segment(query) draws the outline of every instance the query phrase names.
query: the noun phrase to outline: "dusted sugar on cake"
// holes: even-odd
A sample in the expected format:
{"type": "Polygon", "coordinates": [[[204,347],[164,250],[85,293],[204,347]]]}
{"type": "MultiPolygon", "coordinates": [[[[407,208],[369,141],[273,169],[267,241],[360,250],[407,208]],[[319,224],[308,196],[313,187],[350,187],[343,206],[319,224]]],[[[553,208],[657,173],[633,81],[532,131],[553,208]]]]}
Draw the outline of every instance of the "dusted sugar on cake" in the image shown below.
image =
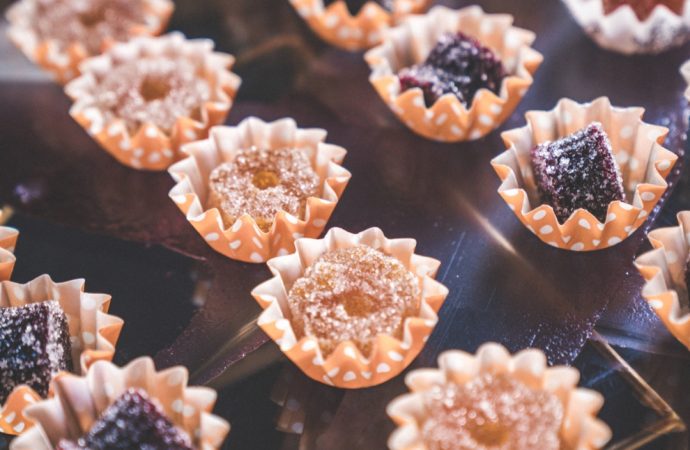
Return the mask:
{"type": "Polygon", "coordinates": [[[155,403],[151,400],[146,392],[140,389],[129,388],[105,410],[87,433],[75,442],[63,439],[57,446],[57,450],[127,450],[135,449],[158,450],[189,450],[193,449],[189,436],[183,431],[175,426],[172,422],[155,403]]]}
{"type": "MultiPolygon", "coordinates": [[[[392,12],[394,5],[394,0],[343,0],[345,3],[349,11],[353,15],[357,15],[364,5],[370,2],[375,3],[387,10],[392,12]]],[[[339,0],[325,0],[323,5],[327,6],[339,0]]]]}
{"type": "Polygon", "coordinates": [[[104,43],[112,41],[125,41],[132,36],[132,28],[143,25],[145,19],[144,14],[143,2],[139,0],[30,0],[32,5],[33,23],[38,39],[53,42],[60,51],[66,51],[70,44],[77,43],[82,44],[90,55],[99,54],[103,49],[104,43]]]}
{"type": "Polygon", "coordinates": [[[614,201],[625,201],[623,182],[607,136],[600,123],[594,122],[587,127],[561,139],[551,142],[546,142],[535,147],[531,152],[532,166],[537,187],[543,203],[552,206],[559,221],[563,224],[578,208],[586,209],[600,221],[605,222],[609,204],[614,201]]]}
{"type": "Polygon", "coordinates": [[[669,10],[678,15],[683,15],[685,0],[603,0],[604,13],[608,15],[625,5],[629,5],[633,10],[640,21],[646,20],[657,6],[662,5],[668,8],[669,10]]]}
{"type": "Polygon", "coordinates": [[[427,414],[421,428],[422,438],[428,450],[559,450],[561,446],[559,434],[564,415],[564,407],[556,395],[545,391],[532,389],[505,374],[498,375],[486,374],[462,385],[453,383],[437,386],[424,394],[424,407],[427,414]]]}
{"type": "Polygon", "coordinates": [[[202,68],[188,58],[157,56],[126,61],[115,66],[98,80],[98,88],[94,94],[96,106],[111,120],[117,118],[122,119],[131,133],[136,132],[145,123],[152,123],[169,135],[179,117],[201,120],[202,105],[211,98],[212,87],[201,72],[202,68]]]}
{"type": "Polygon", "coordinates": [[[447,33],[442,35],[423,63],[399,70],[398,75],[402,92],[417,87],[422,89],[426,103],[429,107],[444,94],[454,94],[466,108],[471,104],[477,92],[481,89],[487,89],[494,93],[498,94],[506,74],[505,70],[500,60],[493,51],[468,35],[457,33],[447,33]]]}
{"type": "Polygon", "coordinates": [[[298,338],[309,336],[316,338],[325,357],[333,352],[340,342],[352,340],[364,355],[369,356],[376,337],[382,334],[402,339],[404,319],[419,315],[421,291],[418,278],[396,259],[368,246],[359,245],[330,251],[320,256],[289,289],[288,302],[292,323],[298,338]]]}
{"type": "Polygon", "coordinates": [[[25,384],[29,386],[42,396],[47,396],[50,381],[59,371],[72,371],[71,346],[67,319],[65,313],[57,301],[45,301],[21,306],[0,308],[0,405],[4,403],[11,391],[18,385],[25,384]]]}
{"type": "Polygon", "coordinates": [[[304,151],[294,148],[285,148],[271,149],[252,147],[238,151],[231,161],[223,163],[212,171],[209,178],[209,190],[208,206],[219,208],[226,227],[230,226],[245,213],[254,218],[260,228],[265,232],[269,231],[278,212],[283,211],[301,219],[304,215],[307,198],[319,195],[320,180],[314,169],[308,156],[304,151]]]}

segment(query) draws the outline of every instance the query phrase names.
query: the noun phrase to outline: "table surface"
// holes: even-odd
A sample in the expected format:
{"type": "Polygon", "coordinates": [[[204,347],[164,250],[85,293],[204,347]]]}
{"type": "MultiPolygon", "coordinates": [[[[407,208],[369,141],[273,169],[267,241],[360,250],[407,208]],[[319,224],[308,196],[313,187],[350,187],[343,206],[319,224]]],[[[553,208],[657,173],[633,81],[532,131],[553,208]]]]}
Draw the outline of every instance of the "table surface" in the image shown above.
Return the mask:
{"type": "MultiPolygon", "coordinates": [[[[667,147],[682,156],[677,169],[684,167],[687,107],[678,68],[690,55],[690,45],[655,57],[627,57],[603,51],[591,43],[556,0],[476,1],[488,11],[513,13],[517,25],[537,32],[535,47],[546,57],[525,100],[499,130],[476,142],[440,145],[415,136],[395,119],[368,83],[368,69],[360,54],[330,48],[317,40],[285,0],[178,0],[170,29],[215,40],[218,49],[235,54],[243,85],[227,122],[233,124],[252,114],[267,120],[293,116],[300,126],[326,128],[329,141],[349,149],[344,164],[354,175],[329,224],[355,231],[379,225],[389,237],[415,237],[419,253],[442,260],[438,278],[451,289],[437,327],[413,367],[433,365],[439,352],[452,347],[473,351],[484,341],[499,341],[513,351],[532,346],[544,349],[552,363],[573,364],[595,329],[614,346],[685,420],[690,420],[690,353],[670,336],[640,296],[642,280],[632,264],[634,257],[649,248],[645,234],[651,227],[673,225],[677,211],[690,208],[689,174],[678,169],[670,175],[672,192],[641,229],[621,244],[607,250],[584,254],[549,248],[521,225],[496,192],[499,182],[488,161],[504,149],[498,131],[523,125],[525,110],[552,108],[562,96],[585,102],[606,94],[618,106],[645,106],[645,120],[671,128],[667,147]]],[[[58,280],[85,277],[88,290],[112,294],[111,312],[126,319],[115,360],[120,364],[140,355],[153,355],[159,367],[182,364],[191,370],[192,380],[219,388],[218,413],[233,423],[227,449],[293,448],[383,448],[393,425],[384,415],[385,404],[405,390],[401,376],[377,388],[349,391],[327,388],[310,381],[292,367],[254,323],[260,310],[248,292],[270,275],[265,266],[238,263],[213,252],[195,232],[166,195],[173,183],[168,174],[138,172],[122,166],[100,149],[67,114],[70,102],[61,90],[11,46],[3,34],[0,38],[0,202],[16,211],[9,223],[21,230],[14,280],[25,281],[46,272],[58,280]],[[292,409],[304,418],[287,434],[283,421],[292,409]],[[304,399],[298,409],[295,401],[281,410],[276,399],[304,399]]],[[[688,448],[686,434],[650,443],[646,448],[688,448]]],[[[447,1],[438,3],[461,7],[472,2],[447,1]]]]}

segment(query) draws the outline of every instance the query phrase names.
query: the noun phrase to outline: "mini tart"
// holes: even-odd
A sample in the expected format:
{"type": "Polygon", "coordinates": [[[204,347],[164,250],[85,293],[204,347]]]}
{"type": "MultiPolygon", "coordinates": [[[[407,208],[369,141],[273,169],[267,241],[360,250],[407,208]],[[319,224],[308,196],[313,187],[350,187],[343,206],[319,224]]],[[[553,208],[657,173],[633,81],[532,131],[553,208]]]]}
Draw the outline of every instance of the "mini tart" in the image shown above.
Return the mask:
{"type": "Polygon", "coordinates": [[[533,82],[533,76],[543,59],[542,55],[530,47],[535,38],[535,33],[512,26],[513,16],[502,14],[486,14],[479,6],[471,6],[456,11],[438,5],[424,15],[410,16],[402,24],[386,32],[382,44],[368,51],[364,56],[372,71],[369,79],[382,99],[405,125],[416,133],[429,139],[445,142],[455,142],[479,139],[501,125],[512,113],[533,82]],[[492,50],[502,62],[507,74],[503,81],[498,95],[486,89],[480,89],[475,95],[468,109],[452,94],[443,95],[430,107],[426,106],[421,88],[414,88],[402,92],[397,74],[401,69],[421,63],[442,34],[460,32],[475,39],[492,50]]]}
{"type": "Polygon", "coordinates": [[[66,375],[54,378],[52,389],[55,394],[52,398],[41,401],[26,408],[25,415],[36,423],[35,427],[14,440],[10,446],[11,450],[52,450],[61,439],[76,440],[87,432],[105,409],[115,401],[130,387],[142,389],[163,408],[164,413],[175,425],[183,430],[191,437],[196,448],[203,450],[212,450],[220,448],[230,428],[226,421],[211,413],[216,400],[216,392],[208,387],[187,387],[188,371],[183,367],[179,366],[156,372],[152,358],[141,357],[120,368],[107,361],[99,361],[93,364],[83,376],[66,375]]]}
{"type": "Polygon", "coordinates": [[[685,279],[686,263],[690,254],[690,211],[682,211],[677,216],[679,226],[654,229],[648,235],[649,240],[654,249],[641,255],[636,259],[635,264],[645,281],[642,291],[643,296],[671,333],[675,337],[690,350],[690,313],[688,302],[688,287],[685,279]]]}
{"type": "Polygon", "coordinates": [[[388,11],[376,2],[371,1],[364,5],[354,17],[350,12],[344,1],[336,1],[326,7],[323,0],[290,0],[291,4],[317,35],[327,42],[338,47],[352,51],[367,49],[381,42],[382,32],[407,15],[421,13],[428,7],[430,0],[393,0],[393,11],[388,11]]]}
{"type": "MultiPolygon", "coordinates": [[[[230,70],[234,62],[234,56],[213,51],[213,42],[205,39],[188,40],[180,33],[175,32],[157,38],[145,37],[136,38],[126,43],[116,44],[101,56],[88,59],[80,67],[83,75],[67,84],[64,91],[75,101],[69,113],[103,148],[123,164],[136,169],[153,170],[164,170],[183,155],[178,151],[184,143],[207,138],[209,127],[224,122],[242,80],[230,70]],[[164,129],[149,120],[136,120],[120,117],[113,111],[102,107],[99,98],[103,93],[101,84],[111,72],[127,65],[153,58],[170,61],[174,64],[184,63],[194,70],[196,79],[208,86],[208,99],[194,108],[194,114],[176,117],[170,129],[164,129]]],[[[141,92],[142,99],[149,94],[141,92]]]]}
{"type": "Polygon", "coordinates": [[[493,159],[491,163],[502,182],[498,192],[518,218],[527,228],[544,242],[557,248],[576,251],[588,251],[608,248],[621,242],[637,230],[661,198],[668,186],[665,180],[677,160],[678,156],[661,146],[668,132],[666,128],[645,123],[641,119],[645,109],[639,108],[619,108],[611,106],[609,98],[603,97],[587,104],[580,104],[568,99],[562,99],[552,111],[530,111],[526,113],[527,126],[503,132],[502,137],[508,150],[493,159]],[[536,187],[531,163],[530,152],[536,145],[571,134],[587,126],[592,122],[600,122],[609,138],[615,158],[622,173],[623,185],[629,203],[618,201],[611,202],[608,207],[606,220],[603,224],[587,210],[577,209],[562,225],[557,219],[551,205],[541,204],[536,187]]]}
{"type": "Polygon", "coordinates": [[[661,4],[657,5],[651,12],[648,17],[640,18],[630,5],[622,5],[607,14],[604,5],[604,0],[563,0],[569,9],[574,18],[587,34],[600,46],[606,49],[626,54],[643,53],[659,53],[673,47],[681,45],[690,39],[690,1],[685,0],[682,16],[661,4]]]}
{"type": "MultiPolygon", "coordinates": [[[[9,280],[13,271],[16,260],[14,253],[14,251],[19,234],[17,230],[9,227],[0,226],[0,281],[9,280]]],[[[0,210],[0,218],[2,214],[0,210]]]]}
{"type": "MultiPolygon", "coordinates": [[[[84,293],[84,279],[78,279],[56,284],[48,275],[43,275],[25,284],[16,283],[9,281],[0,282],[0,308],[18,306],[56,299],[67,316],[72,352],[72,359],[75,371],[79,374],[86,372],[93,363],[100,360],[110,361],[113,357],[116,343],[123,325],[123,320],[108,313],[111,297],[105,294],[84,293]]],[[[0,432],[8,434],[20,434],[32,424],[22,414],[23,407],[41,398],[33,390],[25,386],[18,386],[9,396],[4,406],[0,411],[0,432]]]]}
{"type": "Polygon", "coordinates": [[[306,375],[319,382],[342,388],[362,388],[374,386],[389,380],[404,370],[420,352],[438,320],[437,314],[448,293],[447,288],[433,279],[440,265],[438,260],[414,254],[416,243],[415,239],[387,239],[379,228],[371,228],[358,234],[353,234],[339,228],[333,228],[328,231],[323,239],[300,239],[295,242],[296,252],[289,255],[277,257],[267,262],[274,277],[255,288],[251,293],[264,310],[257,323],[276,343],[281,349],[306,375]],[[403,323],[402,340],[386,335],[379,335],[373,342],[369,358],[364,357],[352,340],[341,342],[326,358],[316,338],[305,336],[298,340],[290,318],[287,296],[292,286],[319,257],[330,250],[359,246],[369,246],[395,258],[418,277],[421,291],[421,305],[418,317],[407,317],[403,323]]]}
{"type": "Polygon", "coordinates": [[[556,396],[562,402],[564,414],[559,436],[564,449],[601,449],[611,437],[611,431],[607,425],[595,417],[605,401],[597,391],[577,387],[580,372],[571,367],[547,367],[545,354],[539,349],[526,349],[512,356],[502,345],[494,343],[488,343],[481,346],[475,356],[455,349],[441,353],[438,360],[439,369],[430,368],[414,370],[406,376],[405,381],[411,392],[395,399],[387,406],[387,413],[399,427],[389,437],[388,445],[391,450],[426,450],[427,446],[422,439],[421,428],[428,415],[423,403],[424,394],[436,386],[453,383],[463,385],[487,374],[506,376],[533,389],[546,391],[556,396]]]}
{"type": "Polygon", "coordinates": [[[326,131],[321,129],[299,129],[293,119],[282,119],[269,124],[251,116],[235,126],[219,126],[212,129],[208,139],[185,145],[184,152],[190,156],[170,167],[168,171],[177,183],[168,194],[197,231],[213,249],[232,259],[256,263],[264,262],[272,257],[294,252],[294,241],[301,236],[316,237],[320,235],[351,177],[350,173],[340,165],[347,152],[343,147],[325,143],[326,131]],[[314,169],[321,181],[320,196],[307,198],[303,220],[281,210],[277,214],[269,231],[265,232],[258,226],[254,218],[248,215],[240,216],[230,227],[225,227],[219,208],[210,208],[208,202],[209,189],[208,182],[211,172],[222,163],[231,160],[238,151],[253,146],[259,148],[291,148],[308,153],[314,169]]]}
{"type": "MultiPolygon", "coordinates": [[[[46,39],[37,31],[35,23],[39,14],[38,8],[40,3],[51,3],[44,0],[22,0],[9,7],[6,16],[9,23],[8,35],[11,41],[32,61],[51,73],[60,84],[64,84],[80,74],[79,64],[84,60],[97,54],[90,51],[84,43],[77,41],[62,45],[54,39],[46,39]]],[[[169,0],[135,0],[141,3],[142,16],[139,22],[132,24],[128,31],[128,37],[157,35],[164,30],[174,9],[174,3],[169,0]]],[[[101,45],[101,52],[114,43],[114,39],[105,39],[101,45]]],[[[55,3],[69,3],[75,0],[51,0],[55,3]]]]}

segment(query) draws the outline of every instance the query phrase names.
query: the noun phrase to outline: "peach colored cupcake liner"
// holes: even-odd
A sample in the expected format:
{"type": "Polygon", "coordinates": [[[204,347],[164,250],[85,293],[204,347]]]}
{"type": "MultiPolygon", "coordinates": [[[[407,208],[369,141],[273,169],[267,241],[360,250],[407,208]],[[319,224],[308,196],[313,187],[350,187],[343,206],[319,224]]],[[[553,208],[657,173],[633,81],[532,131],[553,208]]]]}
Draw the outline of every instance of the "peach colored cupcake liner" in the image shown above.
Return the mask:
{"type": "Polygon", "coordinates": [[[427,138],[444,142],[455,142],[479,139],[501,125],[512,113],[533,82],[532,76],[543,60],[542,55],[530,47],[535,38],[535,33],[512,26],[513,17],[505,14],[486,14],[478,5],[456,10],[438,6],[433,8],[425,15],[410,16],[400,25],[387,31],[382,44],[368,51],[365,57],[372,71],[369,79],[382,99],[405,125],[416,133],[427,138]],[[402,92],[397,73],[404,68],[422,62],[442,35],[460,31],[475,38],[493,50],[501,60],[508,74],[502,83],[499,95],[485,89],[478,90],[468,110],[453,94],[442,95],[430,108],[426,106],[422,90],[416,87],[402,92]]]}
{"type": "Polygon", "coordinates": [[[326,7],[323,0],[290,0],[291,4],[317,35],[330,44],[352,51],[360,50],[369,48],[380,43],[383,31],[407,15],[423,12],[428,6],[431,0],[393,0],[393,11],[388,11],[376,2],[367,2],[355,16],[350,13],[344,1],[337,1],[326,7]]]}
{"type": "Polygon", "coordinates": [[[211,413],[217,397],[215,390],[204,387],[187,387],[188,373],[186,368],[179,366],[156,372],[153,361],[150,357],[141,357],[121,368],[107,361],[99,361],[93,364],[83,376],[66,375],[53,379],[54,397],[29,406],[24,412],[37,425],[13,441],[10,448],[14,450],[51,450],[62,439],[76,440],[88,431],[103,411],[115,401],[125,391],[130,388],[142,389],[161,406],[168,418],[178,427],[188,434],[194,446],[202,450],[214,450],[220,448],[230,428],[229,423],[211,413]]]}
{"type": "Polygon", "coordinates": [[[136,38],[126,43],[115,44],[103,55],[85,60],[80,67],[83,75],[67,84],[64,91],[75,101],[69,113],[103,148],[123,164],[136,169],[153,170],[163,170],[182,157],[180,147],[186,143],[207,138],[210,127],[224,122],[242,80],[230,71],[235,61],[232,55],[213,51],[214,44],[211,40],[203,39],[188,40],[181,33],[173,32],[157,38],[147,37],[136,38]],[[149,121],[134,130],[128,128],[124,120],[111,112],[100,109],[94,96],[99,90],[99,80],[113,68],[126,62],[146,57],[156,56],[184,58],[197,67],[200,74],[208,82],[211,89],[211,98],[200,107],[200,118],[178,117],[171,131],[167,132],[149,121]]]}
{"type": "Polygon", "coordinates": [[[527,386],[554,394],[561,402],[564,408],[564,416],[559,435],[563,449],[600,449],[611,439],[611,430],[605,423],[596,417],[604,402],[602,395],[595,391],[577,387],[580,372],[571,367],[547,367],[545,354],[539,349],[526,349],[512,356],[502,345],[494,343],[486,343],[480,347],[475,356],[455,349],[441,353],[438,359],[439,369],[430,368],[414,370],[407,375],[405,381],[411,392],[395,399],[387,406],[387,413],[399,427],[389,437],[388,445],[391,450],[427,450],[421,435],[421,428],[427,416],[423,401],[423,394],[436,386],[450,383],[465,384],[485,374],[507,374],[527,386]]]}
{"type": "Polygon", "coordinates": [[[685,280],[685,270],[690,250],[690,211],[683,211],[677,215],[679,226],[660,228],[649,232],[648,237],[654,249],[641,255],[636,259],[635,264],[645,281],[642,291],[643,296],[662,321],[668,330],[685,346],[690,350],[690,311],[688,307],[688,287],[685,280]]]}
{"type": "Polygon", "coordinates": [[[686,0],[682,16],[677,14],[664,5],[657,5],[649,16],[643,20],[639,19],[630,5],[624,5],[609,14],[605,14],[602,0],[563,0],[576,20],[587,34],[600,46],[606,49],[627,54],[640,53],[658,53],[675,46],[681,45],[690,39],[690,1],[686,0]]]}
{"type": "Polygon", "coordinates": [[[168,168],[169,172],[177,183],[168,194],[185,215],[191,224],[213,249],[232,259],[257,263],[264,262],[272,257],[294,252],[294,240],[300,237],[319,237],[352,175],[340,165],[347,152],[343,147],[325,143],[326,131],[321,129],[299,129],[293,119],[287,118],[268,123],[251,116],[235,126],[220,126],[212,128],[208,139],[186,145],[183,151],[190,156],[168,168]],[[207,204],[209,176],[213,169],[222,163],[233,159],[237,151],[254,146],[261,148],[277,148],[288,147],[307,152],[314,168],[322,183],[323,189],[320,197],[309,197],[306,204],[305,217],[301,219],[283,211],[278,213],[269,232],[262,231],[250,215],[240,216],[231,227],[225,228],[218,208],[208,208],[207,204]]]}
{"type": "MultiPolygon", "coordinates": [[[[25,284],[16,283],[9,281],[0,282],[0,307],[15,307],[55,299],[66,313],[69,330],[74,368],[77,373],[84,373],[90,365],[100,360],[112,360],[123,323],[121,318],[108,314],[111,297],[105,294],[88,293],[84,291],[84,279],[77,279],[59,283],[54,282],[48,275],[43,275],[25,284]]],[[[33,403],[40,398],[32,389],[25,386],[18,386],[10,395],[0,413],[0,431],[9,434],[19,434],[32,425],[21,413],[27,404],[33,403]]]]}
{"type": "Polygon", "coordinates": [[[666,177],[676,162],[678,156],[661,146],[668,132],[666,128],[642,122],[643,108],[622,108],[612,107],[608,98],[602,97],[589,104],[580,104],[568,99],[562,99],[552,111],[530,111],[526,113],[527,126],[502,133],[502,137],[508,150],[493,159],[491,163],[502,182],[498,192],[518,218],[527,228],[544,242],[552,246],[566,250],[587,251],[602,249],[618,244],[630,235],[641,225],[667,189],[666,177]],[[557,219],[552,207],[540,202],[532,170],[530,152],[537,144],[555,140],[582,129],[595,120],[600,122],[608,135],[614,155],[621,170],[627,202],[615,201],[609,204],[606,221],[602,223],[585,209],[578,209],[562,225],[557,219]]]}
{"type": "Polygon", "coordinates": [[[353,234],[339,228],[331,228],[323,239],[300,239],[295,242],[296,252],[289,255],[274,258],[267,262],[274,277],[258,286],[251,293],[264,310],[258,319],[258,324],[280,347],[282,352],[307,375],[316,381],[342,388],[364,388],[380,384],[394,377],[403,371],[421,351],[438,320],[437,314],[448,293],[447,288],[433,279],[440,265],[439,260],[414,254],[416,243],[415,239],[387,239],[379,228],[371,228],[358,234],[353,234]],[[316,259],[326,252],[358,245],[370,246],[398,259],[409,270],[418,276],[422,290],[419,316],[405,318],[402,340],[386,335],[379,335],[375,341],[369,358],[364,357],[352,341],[341,342],[326,359],[316,338],[306,336],[298,340],[291,324],[287,301],[287,295],[293,284],[316,259]]]}
{"type": "MultiPolygon", "coordinates": [[[[13,254],[19,234],[17,230],[9,227],[0,226],[0,281],[4,281],[10,279],[17,258],[13,254]]],[[[0,216],[2,215],[0,211],[0,216]]]]}
{"type": "MultiPolygon", "coordinates": [[[[30,60],[53,74],[57,82],[65,84],[80,74],[79,66],[82,61],[91,56],[85,46],[79,42],[73,42],[63,48],[54,40],[41,38],[35,28],[36,12],[38,0],[21,0],[10,7],[7,12],[6,17],[9,22],[8,37],[25,55],[30,60]]],[[[169,0],[141,0],[144,13],[141,22],[130,29],[129,33],[131,37],[140,36],[156,36],[164,30],[174,9],[174,3],[169,0]]],[[[113,41],[103,42],[103,50],[112,45],[113,41]]]]}

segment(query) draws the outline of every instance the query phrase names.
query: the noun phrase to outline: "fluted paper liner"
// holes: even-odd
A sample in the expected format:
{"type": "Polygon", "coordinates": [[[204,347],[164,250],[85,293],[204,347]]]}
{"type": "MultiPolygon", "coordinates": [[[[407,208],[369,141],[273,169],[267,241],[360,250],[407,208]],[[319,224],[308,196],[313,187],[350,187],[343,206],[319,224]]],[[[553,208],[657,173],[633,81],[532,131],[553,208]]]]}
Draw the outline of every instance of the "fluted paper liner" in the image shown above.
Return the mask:
{"type": "Polygon", "coordinates": [[[623,5],[609,14],[604,14],[603,0],[563,0],[569,9],[574,18],[588,35],[599,45],[606,49],[627,54],[640,53],[658,53],[675,46],[681,45],[690,39],[690,1],[685,1],[683,15],[678,15],[664,5],[657,5],[646,19],[641,21],[637,16],[630,5],[623,5]]]}
{"type": "MultiPolygon", "coordinates": [[[[10,280],[11,275],[17,258],[14,255],[14,251],[19,233],[17,230],[9,227],[0,226],[0,281],[10,280]]],[[[0,218],[2,214],[0,210],[0,218]]]]}
{"type": "Polygon", "coordinates": [[[555,395],[562,403],[564,410],[564,415],[559,435],[563,449],[600,449],[611,439],[611,430],[605,423],[596,417],[604,402],[603,396],[595,391],[577,387],[580,375],[577,369],[563,366],[547,367],[545,354],[539,349],[526,349],[512,356],[502,345],[494,343],[486,343],[481,346],[475,355],[457,350],[444,351],[438,358],[439,369],[429,368],[414,370],[407,375],[405,381],[411,393],[400,396],[392,401],[387,408],[387,413],[399,427],[389,437],[388,445],[391,450],[427,450],[421,436],[421,428],[427,416],[423,401],[423,394],[435,386],[448,383],[465,384],[485,374],[505,374],[533,389],[538,389],[555,395]]]}
{"type": "MultiPolygon", "coordinates": [[[[16,283],[9,281],[0,282],[0,308],[21,306],[51,300],[57,301],[66,313],[72,349],[71,356],[76,373],[84,373],[96,361],[112,359],[123,323],[121,318],[108,314],[111,296],[106,294],[88,293],[84,291],[84,279],[77,279],[59,283],[54,282],[48,275],[43,275],[25,284],[16,283]]],[[[0,431],[9,434],[20,434],[32,424],[22,415],[23,408],[41,398],[34,391],[26,386],[18,386],[10,395],[0,413],[0,431]]]]}
{"type": "Polygon", "coordinates": [[[257,323],[280,347],[283,352],[307,375],[317,381],[342,388],[364,388],[380,384],[399,374],[420,352],[438,320],[437,314],[448,293],[447,288],[433,279],[440,265],[439,261],[432,258],[416,255],[414,251],[416,244],[415,239],[387,239],[379,228],[370,228],[358,234],[353,234],[339,228],[331,228],[323,239],[300,239],[296,241],[296,253],[271,259],[268,265],[274,277],[258,286],[251,293],[264,310],[257,323]],[[418,317],[406,317],[403,326],[403,340],[386,335],[379,335],[374,342],[369,359],[365,358],[352,341],[341,342],[332,353],[325,358],[316,338],[307,335],[298,341],[292,326],[287,301],[287,295],[293,284],[318,257],[326,252],[358,245],[369,246],[397,259],[419,278],[421,290],[421,305],[418,317]]]}
{"type": "Polygon", "coordinates": [[[290,0],[291,4],[317,35],[330,44],[352,51],[369,48],[380,43],[383,31],[407,15],[423,12],[428,6],[431,0],[393,0],[393,11],[388,11],[374,1],[367,2],[355,16],[351,14],[344,1],[336,1],[326,7],[323,0],[290,0]]]}
{"type": "Polygon", "coordinates": [[[688,288],[685,281],[685,274],[686,262],[690,253],[690,211],[684,211],[677,214],[679,226],[660,228],[649,232],[648,237],[654,249],[641,255],[636,259],[635,264],[645,281],[642,291],[643,296],[671,333],[675,337],[690,350],[690,312],[688,300],[688,288]]]}
{"type": "Polygon", "coordinates": [[[368,51],[364,56],[372,71],[369,79],[382,99],[405,125],[416,133],[430,139],[446,142],[455,142],[479,139],[501,125],[512,113],[533,82],[532,76],[543,60],[542,55],[530,47],[535,38],[535,33],[512,26],[513,17],[506,14],[486,14],[478,5],[456,10],[438,6],[433,8],[425,15],[410,16],[400,25],[387,31],[382,44],[368,51]],[[402,92],[397,74],[401,69],[423,62],[442,34],[459,32],[475,38],[484,45],[492,49],[501,60],[508,75],[504,78],[498,95],[487,89],[480,89],[467,109],[454,94],[444,94],[431,107],[426,106],[421,88],[413,88],[402,92]]]}
{"type": "Polygon", "coordinates": [[[268,123],[251,116],[233,127],[221,126],[212,128],[209,139],[188,144],[183,151],[190,156],[169,168],[169,172],[177,183],[168,194],[185,215],[190,223],[212,248],[230,258],[248,262],[261,263],[272,257],[294,252],[294,240],[300,237],[319,237],[352,175],[340,165],[347,152],[343,147],[325,143],[326,131],[322,129],[299,129],[293,119],[287,118],[268,123]],[[322,185],[320,196],[307,198],[304,220],[282,210],[278,213],[268,233],[261,230],[250,215],[242,215],[227,229],[217,208],[208,208],[207,203],[209,177],[214,168],[224,162],[232,160],[237,151],[251,147],[276,148],[290,147],[306,152],[322,185]]]}
{"type": "MultiPolygon", "coordinates": [[[[25,55],[28,59],[50,72],[60,84],[65,84],[80,74],[79,64],[87,58],[92,56],[81,42],[71,42],[65,49],[61,49],[57,42],[51,39],[42,39],[35,30],[34,17],[36,6],[39,0],[22,0],[17,2],[8,9],[6,16],[9,22],[8,37],[25,55]]],[[[169,0],[140,0],[144,11],[141,22],[131,27],[129,31],[130,37],[141,36],[156,36],[164,30],[174,9],[174,3],[169,0]]],[[[108,39],[102,46],[104,50],[115,42],[108,39]]]]}
{"type": "Polygon", "coordinates": [[[210,127],[224,122],[241,82],[240,78],[230,71],[234,63],[234,57],[228,54],[213,51],[214,44],[211,40],[203,39],[188,40],[180,33],[174,32],[157,38],[141,37],[125,43],[116,44],[101,56],[88,59],[81,64],[82,75],[67,85],[64,90],[75,101],[69,113],[103,148],[123,164],[136,169],[163,170],[182,157],[180,147],[186,143],[207,138],[210,127]],[[98,79],[114,67],[127,61],[156,56],[165,56],[188,59],[208,82],[211,88],[211,98],[200,106],[200,118],[178,117],[170,133],[151,123],[145,123],[136,130],[129,130],[123,119],[116,117],[110,112],[98,108],[93,95],[100,90],[98,79]]]}
{"type": "Polygon", "coordinates": [[[527,126],[503,132],[502,137],[508,150],[493,159],[491,163],[502,182],[498,192],[523,224],[546,244],[566,250],[587,251],[602,249],[618,244],[634,232],[645,220],[667,189],[666,177],[677,160],[677,156],[661,146],[668,132],[666,128],[642,122],[643,108],[622,108],[612,107],[608,98],[602,97],[589,104],[580,104],[568,99],[562,99],[552,111],[531,111],[526,114],[527,126]],[[557,219],[552,207],[540,201],[532,170],[530,151],[540,143],[555,140],[580,130],[595,121],[602,123],[611,143],[613,152],[620,168],[627,200],[611,202],[608,207],[606,220],[603,224],[586,209],[577,209],[562,225],[557,219]]]}
{"type": "Polygon", "coordinates": [[[179,366],[156,372],[152,358],[141,357],[121,368],[109,362],[101,361],[94,363],[83,377],[68,375],[53,379],[54,397],[26,408],[25,414],[38,425],[15,440],[9,447],[13,450],[51,450],[62,439],[76,440],[85,434],[97,420],[102,412],[129,388],[143,389],[160,405],[168,418],[178,427],[187,433],[195,447],[201,450],[214,450],[220,448],[230,428],[228,422],[211,413],[217,397],[215,390],[204,387],[187,387],[188,373],[186,368],[179,366]]]}

